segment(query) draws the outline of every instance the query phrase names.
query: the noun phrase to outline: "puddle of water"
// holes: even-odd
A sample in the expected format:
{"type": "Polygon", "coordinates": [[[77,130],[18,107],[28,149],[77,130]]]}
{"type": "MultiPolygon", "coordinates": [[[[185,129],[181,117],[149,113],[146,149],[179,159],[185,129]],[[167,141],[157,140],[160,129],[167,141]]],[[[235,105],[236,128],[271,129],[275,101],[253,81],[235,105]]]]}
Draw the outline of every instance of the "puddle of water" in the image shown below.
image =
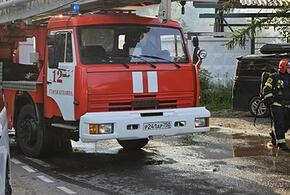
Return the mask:
{"type": "MultiPolygon", "coordinates": [[[[233,147],[234,153],[234,157],[258,156],[270,156],[285,155],[289,154],[289,158],[290,157],[290,153],[284,152],[286,151],[281,151],[277,148],[272,146],[270,143],[270,137],[268,137],[257,135],[234,134],[233,135],[233,139],[236,140],[240,140],[244,141],[240,143],[235,145],[234,143],[233,147]],[[246,145],[245,147],[243,144],[244,142],[246,145]]],[[[287,143],[290,147],[290,141],[287,141],[287,143]]]]}
{"type": "Polygon", "coordinates": [[[101,170],[138,170],[145,166],[153,166],[165,164],[172,164],[176,162],[171,159],[164,158],[153,151],[145,149],[136,150],[132,151],[125,150],[114,140],[107,140],[105,141],[100,141],[96,143],[92,143],[72,142],[73,149],[73,153],[67,156],[50,157],[50,158],[44,160],[51,164],[55,171],[66,174],[69,173],[73,174],[83,172],[81,173],[86,173],[90,172],[93,173],[97,172],[101,170]]]}
{"type": "Polygon", "coordinates": [[[152,160],[154,159],[145,161],[145,163],[143,164],[148,165],[159,165],[163,164],[163,161],[161,160],[152,160]]]}
{"type": "MultiPolygon", "coordinates": [[[[221,129],[211,129],[211,131],[204,134],[195,134],[187,136],[180,137],[177,142],[174,143],[174,146],[185,146],[189,147],[192,151],[198,152],[198,156],[203,159],[222,159],[238,157],[264,156],[290,155],[290,153],[279,151],[276,147],[271,147],[270,142],[270,136],[253,135],[249,135],[242,133],[236,133],[232,134],[229,130],[221,129]]],[[[290,142],[288,139],[288,144],[290,147],[290,142]]]]}
{"type": "Polygon", "coordinates": [[[112,154],[118,154],[118,153],[121,149],[121,148],[117,142],[116,140],[105,140],[103,141],[99,141],[95,143],[84,143],[80,141],[76,142],[72,141],[72,145],[74,153],[75,152],[89,153],[93,153],[112,154]]]}

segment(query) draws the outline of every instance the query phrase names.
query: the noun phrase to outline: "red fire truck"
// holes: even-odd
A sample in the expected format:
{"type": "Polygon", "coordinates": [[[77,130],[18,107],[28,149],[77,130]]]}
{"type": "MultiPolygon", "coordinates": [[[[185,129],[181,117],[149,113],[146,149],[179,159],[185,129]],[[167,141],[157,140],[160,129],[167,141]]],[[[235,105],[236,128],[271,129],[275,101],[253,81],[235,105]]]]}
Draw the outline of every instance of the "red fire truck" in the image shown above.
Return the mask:
{"type": "Polygon", "coordinates": [[[65,152],[71,149],[71,140],[80,140],[84,142],[93,142],[106,139],[117,139],[121,146],[127,149],[141,148],[147,144],[150,137],[159,136],[169,136],[208,131],[210,113],[205,107],[199,107],[200,92],[199,79],[199,69],[201,58],[194,64],[189,53],[186,40],[179,23],[171,21],[162,24],[157,18],[140,17],[130,12],[107,12],[53,16],[48,22],[31,25],[22,22],[2,26],[0,30],[0,55],[2,70],[1,84],[4,91],[7,106],[10,128],[15,127],[17,143],[24,154],[33,157],[37,157],[58,151],[65,152]]]}

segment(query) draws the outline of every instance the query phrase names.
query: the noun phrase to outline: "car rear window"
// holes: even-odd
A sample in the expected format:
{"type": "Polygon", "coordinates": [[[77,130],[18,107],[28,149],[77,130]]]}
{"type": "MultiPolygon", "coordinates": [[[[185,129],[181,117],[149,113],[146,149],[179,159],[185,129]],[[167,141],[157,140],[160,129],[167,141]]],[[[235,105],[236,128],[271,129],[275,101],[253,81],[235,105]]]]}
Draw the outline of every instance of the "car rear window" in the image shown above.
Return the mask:
{"type": "Polygon", "coordinates": [[[247,59],[243,60],[243,59],[239,61],[238,60],[238,64],[236,74],[238,76],[261,76],[262,73],[266,71],[266,72],[270,72],[277,68],[278,64],[280,59],[247,59]]]}

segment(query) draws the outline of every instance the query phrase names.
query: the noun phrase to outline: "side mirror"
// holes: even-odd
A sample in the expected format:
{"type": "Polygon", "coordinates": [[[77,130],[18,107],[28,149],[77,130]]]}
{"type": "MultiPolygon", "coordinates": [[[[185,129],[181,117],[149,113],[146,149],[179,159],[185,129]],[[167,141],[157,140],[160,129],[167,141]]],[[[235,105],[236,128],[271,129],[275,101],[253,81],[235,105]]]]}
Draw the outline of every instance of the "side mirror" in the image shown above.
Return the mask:
{"type": "Polygon", "coordinates": [[[195,37],[193,37],[192,42],[192,43],[194,47],[199,47],[199,40],[197,36],[195,37]]]}
{"type": "Polygon", "coordinates": [[[197,47],[195,47],[192,58],[194,64],[198,63],[199,62],[200,62],[207,57],[207,52],[205,50],[201,50],[197,47]]]}
{"type": "Polygon", "coordinates": [[[204,50],[200,50],[198,51],[198,55],[201,59],[205,59],[207,56],[207,52],[204,50]]]}

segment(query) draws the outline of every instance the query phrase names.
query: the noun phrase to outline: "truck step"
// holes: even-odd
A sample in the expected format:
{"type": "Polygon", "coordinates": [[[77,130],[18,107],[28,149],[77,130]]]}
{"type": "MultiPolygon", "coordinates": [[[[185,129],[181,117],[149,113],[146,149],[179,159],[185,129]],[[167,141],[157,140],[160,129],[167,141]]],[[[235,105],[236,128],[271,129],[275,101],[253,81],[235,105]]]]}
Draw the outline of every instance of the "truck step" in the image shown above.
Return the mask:
{"type": "Polygon", "coordinates": [[[78,131],[78,126],[74,126],[60,123],[52,123],[51,126],[54,127],[65,129],[73,130],[74,131],[78,131]]]}

